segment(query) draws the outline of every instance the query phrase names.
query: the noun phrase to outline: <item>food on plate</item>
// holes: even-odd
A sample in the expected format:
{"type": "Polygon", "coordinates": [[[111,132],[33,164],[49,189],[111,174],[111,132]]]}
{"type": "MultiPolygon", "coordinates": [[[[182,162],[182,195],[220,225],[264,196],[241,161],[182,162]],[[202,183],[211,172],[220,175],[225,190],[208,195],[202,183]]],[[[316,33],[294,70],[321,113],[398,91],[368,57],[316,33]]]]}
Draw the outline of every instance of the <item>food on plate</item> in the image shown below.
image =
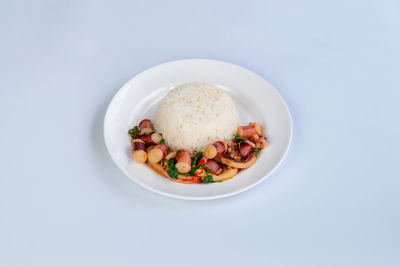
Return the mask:
{"type": "Polygon", "coordinates": [[[259,125],[255,123],[250,123],[250,124],[246,126],[242,126],[238,127],[237,134],[238,132],[238,136],[245,138],[250,138],[254,136],[255,135],[260,135],[261,133],[261,129],[259,125]]]}
{"type": "Polygon", "coordinates": [[[143,163],[146,162],[148,154],[147,156],[147,154],[145,144],[142,140],[138,139],[133,139],[131,145],[132,143],[132,155],[135,161],[139,163],[143,163]]]}
{"type": "MultiPolygon", "coordinates": [[[[136,162],[141,163],[146,163],[150,168],[171,180],[180,183],[190,184],[195,183],[202,183],[219,182],[233,178],[238,173],[240,169],[245,169],[251,167],[256,161],[260,150],[264,148],[268,145],[265,135],[256,133],[250,138],[239,136],[236,131],[235,137],[227,142],[223,141],[217,141],[205,147],[203,152],[192,153],[189,149],[184,148],[174,151],[166,144],[163,138],[160,144],[151,143],[147,143],[142,140],[140,135],[141,129],[137,126],[128,131],[132,138],[132,155],[136,162]]],[[[143,132],[146,136],[153,133],[143,132]]],[[[249,126],[258,124],[250,123],[249,126]]],[[[243,126],[239,126],[238,129],[243,126]]]]}
{"type": "Polygon", "coordinates": [[[169,92],[167,96],[161,101],[155,116],[154,124],[148,119],[143,119],[139,124],[128,131],[132,139],[132,156],[137,163],[146,163],[151,169],[173,181],[186,184],[220,182],[233,178],[240,170],[251,167],[257,160],[259,151],[267,147],[268,143],[266,137],[263,133],[259,124],[252,122],[245,126],[239,126],[237,113],[231,98],[220,89],[209,84],[199,83],[188,83],[177,87],[169,92]]]}
{"type": "Polygon", "coordinates": [[[227,146],[225,142],[223,141],[217,141],[212,144],[205,147],[204,152],[204,157],[208,159],[211,159],[222,155],[226,152],[227,148],[227,146]]]}
{"type": "Polygon", "coordinates": [[[191,160],[192,160],[190,151],[186,149],[181,149],[176,152],[176,162],[175,166],[178,172],[184,174],[188,173],[191,169],[191,160]]]}
{"type": "Polygon", "coordinates": [[[166,154],[168,149],[167,145],[165,144],[158,144],[151,148],[148,152],[148,160],[153,163],[157,163],[161,161],[166,154]]]}
{"type": "MultiPolygon", "coordinates": [[[[161,101],[157,109],[153,120],[154,124],[154,129],[162,134],[168,145],[171,149],[176,150],[183,148],[195,151],[202,151],[207,145],[219,140],[230,140],[239,125],[239,117],[233,102],[230,96],[222,90],[213,85],[205,83],[185,83],[171,90],[161,101]]],[[[146,127],[152,123],[146,121],[146,127]]]]}

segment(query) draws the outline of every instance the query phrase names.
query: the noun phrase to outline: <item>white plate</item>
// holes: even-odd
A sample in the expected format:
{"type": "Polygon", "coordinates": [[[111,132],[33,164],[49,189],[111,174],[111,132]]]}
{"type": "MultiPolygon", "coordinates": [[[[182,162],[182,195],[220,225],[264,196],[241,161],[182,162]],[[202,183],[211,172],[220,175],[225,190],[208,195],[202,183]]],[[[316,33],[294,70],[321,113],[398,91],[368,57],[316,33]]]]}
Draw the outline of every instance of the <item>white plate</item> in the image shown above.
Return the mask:
{"type": "Polygon", "coordinates": [[[104,123],[104,135],[107,148],[112,158],[117,165],[127,176],[140,185],[150,190],[167,196],[185,199],[202,200],[226,197],[247,190],[267,178],[280,164],[288,152],[292,136],[292,123],[289,111],[286,104],[277,91],[267,82],[255,73],[236,65],[220,61],[200,59],[190,59],[170,62],[153,67],[139,74],[126,83],[113,98],[106,113],[104,123]],[[194,81],[211,83],[226,91],[231,95],[239,113],[241,124],[246,125],[251,121],[255,121],[263,127],[270,145],[260,152],[257,162],[250,168],[242,171],[232,179],[220,183],[202,184],[181,184],[173,182],[156,173],[144,164],[137,164],[131,159],[130,142],[130,136],[126,133],[132,126],[137,125],[139,121],[145,118],[152,119],[156,108],[161,98],[166,95],[167,91],[180,84],[194,81]]]}

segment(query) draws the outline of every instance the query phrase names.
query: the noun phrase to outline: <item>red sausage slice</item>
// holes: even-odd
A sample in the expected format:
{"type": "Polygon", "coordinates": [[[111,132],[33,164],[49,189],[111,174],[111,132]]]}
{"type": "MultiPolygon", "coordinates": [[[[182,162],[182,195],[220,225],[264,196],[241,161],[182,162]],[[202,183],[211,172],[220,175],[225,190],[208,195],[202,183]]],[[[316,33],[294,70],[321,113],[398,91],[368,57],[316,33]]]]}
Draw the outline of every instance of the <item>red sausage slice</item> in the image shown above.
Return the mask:
{"type": "Polygon", "coordinates": [[[135,161],[139,163],[143,163],[146,162],[147,158],[147,153],[145,149],[145,144],[142,140],[138,139],[136,139],[132,141],[132,155],[135,161]]]}
{"type": "Polygon", "coordinates": [[[209,170],[213,173],[219,175],[223,171],[221,166],[215,161],[211,159],[208,159],[205,166],[209,170]]]}
{"type": "Polygon", "coordinates": [[[227,147],[224,141],[217,141],[210,145],[209,145],[205,148],[204,153],[204,157],[208,159],[210,159],[222,156],[225,152],[227,147]]]}
{"type": "Polygon", "coordinates": [[[179,151],[176,156],[177,163],[175,165],[179,173],[188,173],[191,169],[191,153],[187,149],[183,149],[179,151]]]}
{"type": "Polygon", "coordinates": [[[247,126],[239,126],[237,132],[240,137],[246,138],[250,138],[254,136],[255,134],[260,136],[262,134],[260,126],[256,123],[251,123],[247,126]]]}
{"type": "Polygon", "coordinates": [[[157,145],[150,150],[148,152],[148,160],[152,163],[157,163],[161,161],[163,157],[166,153],[168,149],[168,146],[165,144],[160,144],[158,145],[157,145]]]}

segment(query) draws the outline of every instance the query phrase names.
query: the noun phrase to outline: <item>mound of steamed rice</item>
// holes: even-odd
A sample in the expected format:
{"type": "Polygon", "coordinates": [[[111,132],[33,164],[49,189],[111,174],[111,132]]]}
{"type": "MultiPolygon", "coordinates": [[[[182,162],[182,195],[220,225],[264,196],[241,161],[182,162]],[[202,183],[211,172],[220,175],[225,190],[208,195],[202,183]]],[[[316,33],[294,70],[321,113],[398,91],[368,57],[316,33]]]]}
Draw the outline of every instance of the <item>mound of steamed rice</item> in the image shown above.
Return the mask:
{"type": "Polygon", "coordinates": [[[195,151],[203,151],[204,147],[218,140],[223,140],[227,141],[231,139],[239,124],[239,118],[231,97],[226,93],[220,89],[210,84],[202,83],[185,83],[168,92],[167,96],[160,102],[153,121],[154,125],[156,131],[162,133],[168,146],[175,150],[185,148],[195,151]]]}

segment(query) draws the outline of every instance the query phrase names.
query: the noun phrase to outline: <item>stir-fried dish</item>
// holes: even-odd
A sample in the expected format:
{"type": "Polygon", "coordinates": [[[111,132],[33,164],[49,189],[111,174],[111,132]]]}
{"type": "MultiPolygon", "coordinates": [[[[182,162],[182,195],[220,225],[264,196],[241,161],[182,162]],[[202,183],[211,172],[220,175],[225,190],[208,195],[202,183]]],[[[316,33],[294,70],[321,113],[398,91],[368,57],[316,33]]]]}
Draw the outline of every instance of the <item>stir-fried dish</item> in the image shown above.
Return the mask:
{"type": "Polygon", "coordinates": [[[154,129],[152,122],[148,119],[144,119],[136,126],[128,131],[132,139],[132,155],[134,160],[138,163],[146,163],[150,168],[169,179],[176,182],[189,184],[219,182],[233,178],[241,170],[251,167],[256,161],[260,151],[268,146],[266,136],[262,133],[260,125],[256,123],[250,123],[246,126],[239,126],[236,131],[233,139],[227,142],[220,140],[206,146],[204,151],[194,152],[187,149],[181,149],[174,151],[168,147],[163,137],[162,133],[157,133],[154,129]]]}

